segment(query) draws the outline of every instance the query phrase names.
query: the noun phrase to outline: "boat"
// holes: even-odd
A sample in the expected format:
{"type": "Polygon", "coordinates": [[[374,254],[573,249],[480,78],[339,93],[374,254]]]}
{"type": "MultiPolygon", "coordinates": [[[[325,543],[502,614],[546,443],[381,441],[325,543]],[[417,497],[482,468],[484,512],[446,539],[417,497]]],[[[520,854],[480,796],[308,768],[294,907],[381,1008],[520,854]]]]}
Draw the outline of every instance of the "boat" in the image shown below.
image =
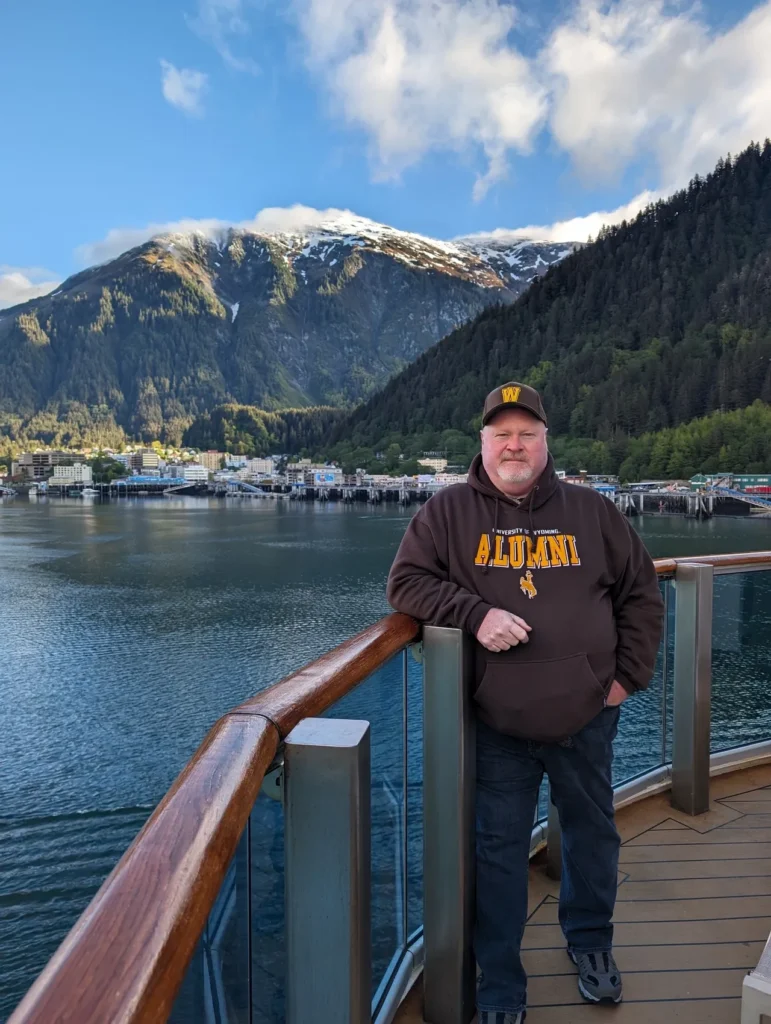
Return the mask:
{"type": "MultiPolygon", "coordinates": [[[[474,1016],[475,967],[472,950],[474,733],[468,636],[459,630],[420,625],[405,614],[391,614],[280,682],[237,705],[217,721],[7,1023],[40,1024],[66,1018],[79,1024],[257,1020],[264,1024],[419,1024],[470,1024],[474,1016]]],[[[657,717],[644,713],[650,734],[643,763],[614,789],[622,842],[620,884],[615,919],[617,957],[625,975],[626,1001],[612,1011],[614,1023],[757,1024],[771,1016],[771,827],[771,724],[761,719],[747,723],[755,742],[737,744],[736,730],[725,732],[726,713],[733,705],[729,679],[720,679],[720,637],[738,658],[751,630],[763,630],[756,580],[771,572],[771,551],[655,561],[667,611],[656,686],[657,717]]],[[[560,828],[546,800],[531,835],[530,914],[522,946],[530,981],[528,1024],[589,1024],[600,1018],[579,998],[558,925],[557,880],[561,870],[560,828]]],[[[769,635],[759,632],[751,654],[769,673],[769,658],[756,654],[769,635]]]]}
{"type": "Polygon", "coordinates": [[[99,497],[99,491],[93,488],[86,486],[81,492],[81,497],[99,497]]]}

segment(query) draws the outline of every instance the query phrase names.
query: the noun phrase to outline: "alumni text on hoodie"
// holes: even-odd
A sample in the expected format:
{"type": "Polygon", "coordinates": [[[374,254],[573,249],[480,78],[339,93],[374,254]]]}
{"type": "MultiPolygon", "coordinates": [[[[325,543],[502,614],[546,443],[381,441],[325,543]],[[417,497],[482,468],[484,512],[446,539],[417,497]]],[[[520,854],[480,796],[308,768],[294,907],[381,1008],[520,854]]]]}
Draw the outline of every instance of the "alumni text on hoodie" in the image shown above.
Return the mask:
{"type": "Polygon", "coordinates": [[[500,732],[541,742],[558,742],[580,731],[602,708],[614,678],[630,692],[647,687],[654,670],[663,620],[663,605],[654,565],[638,535],[614,505],[590,487],[566,484],[557,478],[551,458],[529,497],[519,505],[493,486],[478,455],[472,464],[467,483],[450,486],[436,493],[412,518],[389,574],[387,596],[392,607],[430,625],[461,628],[475,636],[489,609],[502,608],[522,617],[532,628],[527,642],[500,653],[487,652],[476,640],[475,700],[480,718],[500,732]]]}

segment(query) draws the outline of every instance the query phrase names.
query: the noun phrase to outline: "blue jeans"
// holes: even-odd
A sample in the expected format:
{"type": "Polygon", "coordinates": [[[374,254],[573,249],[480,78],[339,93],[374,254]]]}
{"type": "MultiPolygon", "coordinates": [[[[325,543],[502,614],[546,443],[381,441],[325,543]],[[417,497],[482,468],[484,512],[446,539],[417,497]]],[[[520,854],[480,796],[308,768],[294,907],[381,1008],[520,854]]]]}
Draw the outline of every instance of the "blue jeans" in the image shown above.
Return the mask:
{"type": "Polygon", "coordinates": [[[474,940],[476,959],[481,971],[477,1000],[479,1010],[518,1012],[526,1007],[527,976],[521,962],[520,947],[527,916],[529,849],[539,787],[546,772],[562,827],[562,876],[558,917],[569,948],[578,951],[610,950],[613,936],[612,919],[616,897],[619,837],[615,827],[611,778],[612,744],[618,728],[619,708],[604,708],[584,729],[563,744],[543,744],[509,737],[477,722],[476,842],[476,914],[474,940]]]}

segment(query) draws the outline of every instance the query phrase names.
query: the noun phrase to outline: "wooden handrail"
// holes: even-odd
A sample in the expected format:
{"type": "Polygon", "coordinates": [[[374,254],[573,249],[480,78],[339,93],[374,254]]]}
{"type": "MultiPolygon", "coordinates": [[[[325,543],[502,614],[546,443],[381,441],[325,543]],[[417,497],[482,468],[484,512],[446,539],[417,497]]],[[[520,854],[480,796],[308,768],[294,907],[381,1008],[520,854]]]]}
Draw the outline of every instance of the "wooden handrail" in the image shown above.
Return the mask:
{"type": "Polygon", "coordinates": [[[392,656],[419,636],[420,630],[418,623],[407,615],[395,613],[386,617],[308,665],[258,694],[234,709],[234,713],[263,714],[274,722],[283,738],[304,718],[316,716],[335,703],[392,656]]]}
{"type": "MultiPolygon", "coordinates": [[[[12,1015],[7,1024],[157,1024],[167,1018],[261,786],[264,774],[277,752],[279,743],[303,718],[321,714],[420,634],[419,624],[407,616],[393,613],[313,662],[230,711],[217,722],[12,1015]]],[[[672,575],[680,562],[704,562],[717,567],[771,564],[771,551],[738,554],[659,559],[655,563],[659,576],[672,575]]]]}
{"type": "Polygon", "coordinates": [[[679,563],[690,563],[708,564],[716,568],[735,567],[754,567],[760,565],[767,565],[771,570],[771,551],[757,551],[755,552],[725,554],[658,559],[654,561],[658,576],[665,576],[674,574],[679,563]]]}
{"type": "Polygon", "coordinates": [[[321,713],[419,635],[419,625],[407,616],[394,613],[225,715],[214,726],[10,1018],[7,1024],[156,1024],[166,1021],[259,791],[266,770],[274,758],[281,740],[302,718],[321,713]]]}

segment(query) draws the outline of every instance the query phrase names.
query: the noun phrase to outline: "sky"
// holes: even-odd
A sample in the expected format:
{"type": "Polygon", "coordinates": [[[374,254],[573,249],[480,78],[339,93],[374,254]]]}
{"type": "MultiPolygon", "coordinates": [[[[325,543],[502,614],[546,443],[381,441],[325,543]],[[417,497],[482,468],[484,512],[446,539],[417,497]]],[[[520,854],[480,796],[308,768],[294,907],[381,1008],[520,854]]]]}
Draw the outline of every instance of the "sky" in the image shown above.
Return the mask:
{"type": "Polygon", "coordinates": [[[700,3],[631,0],[109,0],[1,0],[0,5],[0,309],[43,293],[86,266],[108,259],[161,231],[218,223],[291,228],[323,219],[323,211],[345,210],[402,229],[442,239],[501,230],[531,237],[581,241],[687,183],[695,173],[708,173],[720,157],[771,136],[771,0],[704,0],[700,3]]]}

